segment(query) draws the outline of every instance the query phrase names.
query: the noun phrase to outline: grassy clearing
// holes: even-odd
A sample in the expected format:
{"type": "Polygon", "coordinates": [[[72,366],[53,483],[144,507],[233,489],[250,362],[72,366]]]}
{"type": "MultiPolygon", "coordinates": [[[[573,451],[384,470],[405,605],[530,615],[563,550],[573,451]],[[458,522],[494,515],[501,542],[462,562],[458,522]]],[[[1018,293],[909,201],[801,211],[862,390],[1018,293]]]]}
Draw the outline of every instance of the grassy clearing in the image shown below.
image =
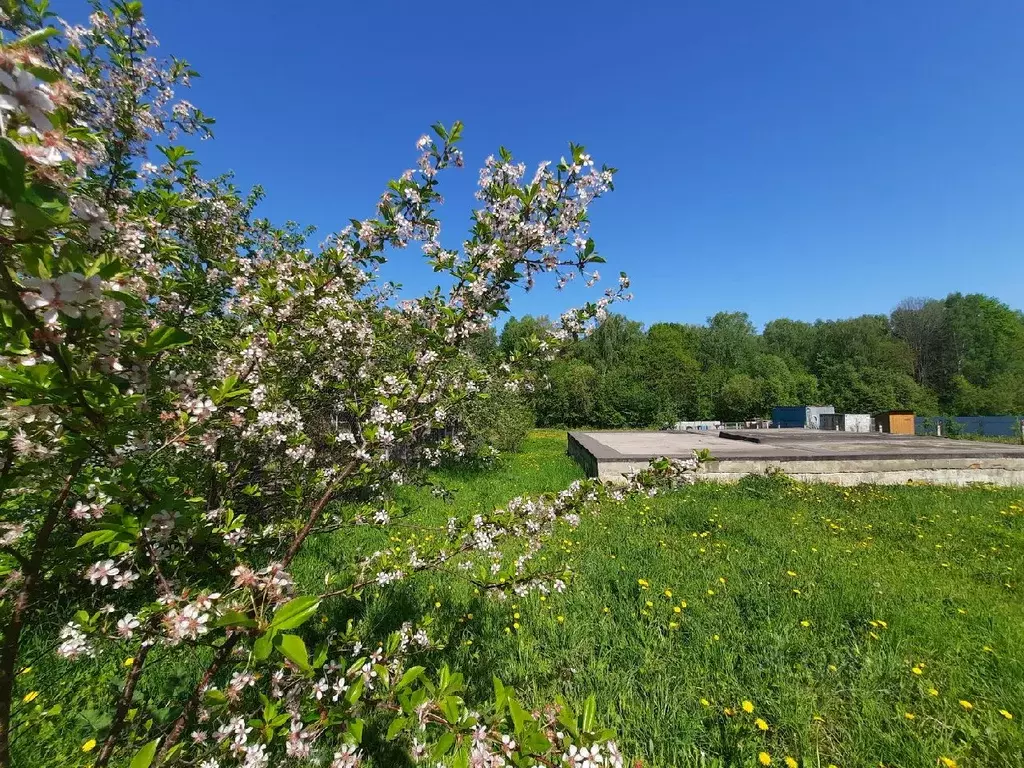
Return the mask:
{"type": "MultiPolygon", "coordinates": [[[[480,687],[470,694],[483,696],[494,673],[538,704],[561,694],[576,702],[595,692],[602,718],[621,733],[624,746],[647,766],[753,766],[763,751],[779,766],[789,757],[803,765],[933,767],[944,757],[962,766],[1024,766],[1024,602],[1019,581],[1024,559],[1024,490],[914,487],[842,489],[792,484],[780,478],[752,478],[734,487],[698,486],[652,500],[608,509],[565,536],[546,554],[553,562],[569,556],[578,563],[575,582],[565,594],[500,602],[482,598],[456,577],[425,576],[355,604],[336,605],[320,620],[328,628],[351,617],[383,633],[408,619],[433,621],[431,635],[445,643],[432,660],[460,666],[480,687]]],[[[520,455],[504,459],[495,469],[446,471],[438,479],[457,492],[453,503],[417,491],[404,497],[413,512],[406,535],[424,535],[421,527],[493,507],[520,493],[561,489],[580,474],[564,453],[564,431],[537,431],[520,455]]],[[[91,731],[78,712],[90,702],[69,698],[58,728],[21,740],[23,765],[88,764],[78,747],[91,731]]],[[[296,567],[297,577],[311,584],[375,541],[387,543],[379,530],[367,529],[317,539],[296,567]]],[[[52,700],[70,675],[100,674],[115,683],[120,672],[117,661],[77,666],[51,662],[42,656],[24,683],[52,700]]],[[[176,676],[191,676],[195,663],[177,658],[151,686],[172,688],[176,676]]],[[[373,765],[403,765],[394,754],[380,751],[373,765]]]]}
{"type": "MultiPolygon", "coordinates": [[[[838,489],[753,478],[734,488],[704,486],[605,512],[565,538],[551,557],[570,555],[578,562],[577,579],[567,594],[495,603],[450,578],[426,578],[368,606],[366,619],[384,626],[408,616],[408,605],[433,605],[434,635],[448,640],[443,658],[475,672],[484,685],[494,673],[540,703],[560,693],[577,700],[596,692],[604,717],[621,732],[630,751],[650,766],[755,765],[761,751],[781,765],[787,755],[807,766],[933,766],[944,756],[963,766],[1024,765],[1024,606],[1019,589],[1024,539],[1024,491],[915,487],[838,489]]],[[[440,479],[460,490],[457,511],[465,515],[501,502],[522,490],[560,489],[579,472],[564,455],[564,432],[535,433],[522,453],[486,474],[446,474],[440,479]]],[[[423,496],[418,502],[424,519],[438,522],[454,512],[451,506],[423,496]]],[[[338,542],[320,541],[315,561],[336,550],[338,542]]]]}

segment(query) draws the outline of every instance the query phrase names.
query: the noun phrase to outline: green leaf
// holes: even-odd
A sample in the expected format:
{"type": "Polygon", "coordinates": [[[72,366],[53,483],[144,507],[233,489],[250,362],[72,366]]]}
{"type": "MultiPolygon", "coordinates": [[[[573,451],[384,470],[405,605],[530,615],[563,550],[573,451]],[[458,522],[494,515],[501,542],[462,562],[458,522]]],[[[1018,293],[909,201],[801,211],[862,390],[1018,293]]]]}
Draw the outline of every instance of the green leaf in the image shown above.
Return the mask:
{"type": "Polygon", "coordinates": [[[143,746],[141,750],[135,755],[130,764],[129,768],[149,768],[154,759],[159,741],[159,739],[154,739],[143,746]]]}
{"type": "Polygon", "coordinates": [[[245,613],[240,611],[228,611],[217,619],[213,626],[218,627],[229,626],[248,627],[256,627],[257,623],[245,613]]]}
{"type": "Polygon", "coordinates": [[[12,142],[5,138],[0,138],[0,190],[12,204],[17,202],[21,199],[24,189],[24,180],[25,162],[22,153],[16,148],[12,142]]]}
{"type": "Polygon", "coordinates": [[[218,689],[209,689],[204,695],[204,699],[208,706],[219,706],[226,705],[229,701],[226,695],[218,689]]]}
{"type": "Polygon", "coordinates": [[[278,608],[274,615],[271,626],[281,630],[293,629],[301,625],[314,615],[320,603],[319,599],[314,596],[301,596],[291,600],[278,608]]]}
{"type": "Polygon", "coordinates": [[[407,687],[422,675],[425,669],[423,666],[413,666],[405,672],[395,689],[396,692],[400,691],[407,687]]]}
{"type": "Polygon", "coordinates": [[[156,353],[170,348],[182,346],[191,343],[191,337],[184,331],[180,329],[166,326],[163,326],[150,333],[143,347],[146,352],[151,353],[156,353]]]}
{"type": "Polygon", "coordinates": [[[360,744],[362,740],[363,730],[364,725],[362,719],[356,719],[349,722],[347,732],[352,742],[356,744],[360,744]]]}
{"type": "Polygon", "coordinates": [[[386,741],[392,741],[409,725],[409,720],[404,717],[398,717],[393,720],[389,726],[386,736],[386,741]]]}
{"type": "Polygon", "coordinates": [[[441,710],[448,722],[453,725],[459,721],[461,713],[461,706],[462,702],[460,698],[455,696],[448,696],[441,700],[440,705],[441,710]]]}
{"type": "Polygon", "coordinates": [[[432,760],[438,760],[448,753],[448,752],[455,743],[455,735],[449,731],[444,733],[444,734],[437,742],[432,751],[432,760]]]}
{"type": "Polygon", "coordinates": [[[256,640],[253,646],[253,656],[256,661],[265,661],[269,656],[273,647],[274,640],[277,633],[276,629],[270,629],[256,640]]]}
{"type": "Polygon", "coordinates": [[[521,735],[525,723],[529,721],[529,715],[521,706],[516,699],[508,696],[508,702],[510,713],[512,717],[516,735],[521,735]]]}
{"type": "Polygon", "coordinates": [[[351,705],[355,703],[360,697],[364,689],[365,682],[363,677],[359,676],[346,694],[346,701],[351,705]]]}
{"type": "Polygon", "coordinates": [[[526,735],[521,742],[520,748],[523,753],[544,754],[550,749],[551,745],[550,741],[538,730],[533,730],[526,735]]]}
{"type": "Polygon", "coordinates": [[[32,47],[40,44],[49,38],[58,34],[58,29],[51,27],[46,27],[41,29],[32,31],[10,45],[13,47],[32,47]]]}
{"type": "Polygon", "coordinates": [[[320,643],[314,653],[314,657],[312,663],[313,669],[319,669],[326,663],[328,655],[328,647],[326,643],[320,643]]]}
{"type": "Polygon", "coordinates": [[[590,695],[585,702],[582,717],[581,730],[585,732],[592,731],[596,722],[596,700],[594,695],[590,695]]]}
{"type": "Polygon", "coordinates": [[[506,702],[506,694],[504,686],[498,678],[494,675],[493,681],[495,700],[495,707],[499,712],[503,709],[506,702]]]}
{"type": "Polygon", "coordinates": [[[282,634],[276,637],[274,641],[274,645],[283,655],[297,666],[304,671],[310,671],[310,666],[308,654],[305,644],[298,635],[282,634]]]}
{"type": "Polygon", "coordinates": [[[55,225],[65,223],[70,218],[70,209],[60,192],[46,185],[39,183],[32,183],[23,190],[21,198],[15,202],[15,212],[18,223],[23,230],[32,231],[46,229],[55,225]]]}
{"type": "Polygon", "coordinates": [[[107,529],[91,531],[81,536],[76,543],[75,547],[80,547],[89,544],[93,546],[98,546],[114,540],[117,536],[117,531],[107,529]]]}

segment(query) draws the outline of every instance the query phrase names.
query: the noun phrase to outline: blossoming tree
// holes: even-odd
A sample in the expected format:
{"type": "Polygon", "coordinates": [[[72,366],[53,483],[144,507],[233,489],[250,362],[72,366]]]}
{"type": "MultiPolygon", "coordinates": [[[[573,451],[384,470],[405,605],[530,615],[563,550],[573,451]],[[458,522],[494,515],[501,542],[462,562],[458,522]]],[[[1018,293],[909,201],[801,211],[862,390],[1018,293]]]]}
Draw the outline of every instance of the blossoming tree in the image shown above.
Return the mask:
{"type": "Polygon", "coordinates": [[[611,735],[596,726],[592,701],[577,715],[564,705],[528,711],[496,680],[493,701],[466,705],[461,674],[414,663],[431,641],[424,629],[407,624],[385,638],[364,637],[351,625],[315,636],[307,623],[328,601],[356,601],[423,571],[460,570],[486,592],[564,589],[566,573],[544,571],[535,555],[558,526],[575,525],[593,505],[685,479],[694,465],[660,462],[622,488],[581,481],[559,494],[517,499],[487,514],[452,520],[433,538],[363,555],[316,590],[296,586],[289,569],[311,536],[356,526],[392,526],[394,486],[426,482],[428,469],[464,451],[451,410],[489,384],[519,387],[531,359],[556,353],[559,341],[581,333],[629,288],[626,277],[594,303],[566,312],[550,337],[529,339],[498,371],[475,368],[464,347],[505,309],[513,287],[581,276],[594,283],[599,258],[587,231],[589,205],[612,187],[613,169],[597,168],[581,146],[531,175],[505,150],[485,160],[471,232],[458,250],[443,246],[437,212],[441,174],[462,165],[459,122],[418,139],[416,166],[388,184],[371,218],[354,221],[313,251],[301,230],[276,228],[252,215],[260,194],[241,195],[228,178],[203,179],[192,152],[174,142],[181,133],[207,136],[212,120],[173,92],[195,74],[184,61],[158,62],[139,2],[117,1],[91,15],[89,27],[71,26],[49,16],[44,3],[25,0],[5,17],[0,62],[0,420],[0,616],[5,627],[0,657],[0,767],[14,764],[10,736],[25,714],[13,707],[23,638],[45,609],[64,610],[56,654],[75,660],[120,650],[131,659],[117,697],[97,702],[110,712],[92,764],[264,767],[315,758],[336,768],[361,764],[363,724],[381,722],[418,762],[461,765],[622,765],[611,735]],[[154,658],[172,658],[185,647],[203,662],[168,720],[140,717],[138,687],[154,658]],[[447,285],[405,300],[377,272],[390,253],[415,245],[447,285]]]}

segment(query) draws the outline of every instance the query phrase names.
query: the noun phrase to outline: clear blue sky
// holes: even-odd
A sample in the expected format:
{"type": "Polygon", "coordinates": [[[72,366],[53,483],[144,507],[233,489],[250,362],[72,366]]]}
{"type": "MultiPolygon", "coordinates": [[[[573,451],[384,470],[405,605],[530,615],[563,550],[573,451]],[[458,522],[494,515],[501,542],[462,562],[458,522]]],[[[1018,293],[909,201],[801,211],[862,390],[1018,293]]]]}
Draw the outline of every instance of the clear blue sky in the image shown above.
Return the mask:
{"type": "MultiPolygon", "coordinates": [[[[384,182],[412,164],[415,140],[433,121],[465,121],[467,169],[448,177],[447,244],[460,242],[479,162],[503,143],[530,166],[563,153],[568,140],[584,143],[597,161],[619,167],[618,190],[593,208],[594,231],[610,283],[620,267],[631,273],[636,299],[623,310],[637,320],[699,322],[719,310],[746,310],[757,325],[779,316],[808,320],[888,311],[905,296],[942,296],[951,291],[989,293],[1018,308],[1024,305],[1024,6],[1017,0],[848,1],[516,2],[212,2],[208,0],[147,0],[148,17],[164,51],[189,59],[203,75],[188,97],[218,119],[215,141],[202,145],[200,156],[210,171],[234,170],[243,185],[263,183],[269,191],[263,214],[315,224],[325,233],[370,213],[384,182]]],[[[540,290],[515,302],[513,312],[557,312],[580,296],[540,290]]],[[[429,275],[409,251],[389,273],[411,288],[425,286],[429,275]]]]}

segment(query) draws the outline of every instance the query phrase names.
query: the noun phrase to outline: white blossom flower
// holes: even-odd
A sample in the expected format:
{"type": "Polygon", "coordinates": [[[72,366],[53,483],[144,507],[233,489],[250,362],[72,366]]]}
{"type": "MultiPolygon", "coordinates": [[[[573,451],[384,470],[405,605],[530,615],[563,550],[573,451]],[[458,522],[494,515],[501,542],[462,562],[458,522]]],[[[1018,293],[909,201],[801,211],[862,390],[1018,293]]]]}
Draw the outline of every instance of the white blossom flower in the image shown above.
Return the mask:
{"type": "Polygon", "coordinates": [[[83,656],[94,656],[95,652],[89,643],[85,634],[75,622],[69,622],[61,631],[59,637],[62,642],[56,651],[62,658],[73,659],[83,656]]]}
{"type": "Polygon", "coordinates": [[[12,73],[0,68],[0,83],[9,93],[0,94],[0,111],[9,111],[24,110],[35,126],[41,130],[50,130],[53,126],[46,113],[54,111],[54,105],[44,84],[38,81],[31,73],[15,68],[12,73]]]}
{"type": "Polygon", "coordinates": [[[117,633],[121,638],[130,639],[133,635],[135,629],[139,627],[140,623],[135,615],[129,613],[117,622],[117,633]]]}
{"type": "Polygon", "coordinates": [[[335,753],[329,768],[357,768],[361,763],[361,755],[355,745],[347,744],[335,753]]]}
{"type": "Polygon", "coordinates": [[[79,219],[88,225],[88,237],[94,241],[99,240],[105,232],[113,231],[113,226],[110,222],[105,210],[92,200],[82,197],[72,199],[72,212],[79,219]]]}
{"type": "Polygon", "coordinates": [[[129,589],[133,586],[133,582],[139,578],[139,574],[130,570],[126,569],[114,576],[113,583],[113,589],[117,590],[122,588],[129,589]]]}
{"type": "Polygon", "coordinates": [[[217,406],[208,398],[199,398],[191,406],[190,410],[195,421],[201,421],[211,416],[217,410],[217,406]]]}
{"type": "Polygon", "coordinates": [[[87,571],[85,575],[92,584],[98,584],[105,587],[113,577],[117,576],[120,571],[115,565],[113,559],[108,559],[104,561],[98,561],[91,566],[87,571]]]}

